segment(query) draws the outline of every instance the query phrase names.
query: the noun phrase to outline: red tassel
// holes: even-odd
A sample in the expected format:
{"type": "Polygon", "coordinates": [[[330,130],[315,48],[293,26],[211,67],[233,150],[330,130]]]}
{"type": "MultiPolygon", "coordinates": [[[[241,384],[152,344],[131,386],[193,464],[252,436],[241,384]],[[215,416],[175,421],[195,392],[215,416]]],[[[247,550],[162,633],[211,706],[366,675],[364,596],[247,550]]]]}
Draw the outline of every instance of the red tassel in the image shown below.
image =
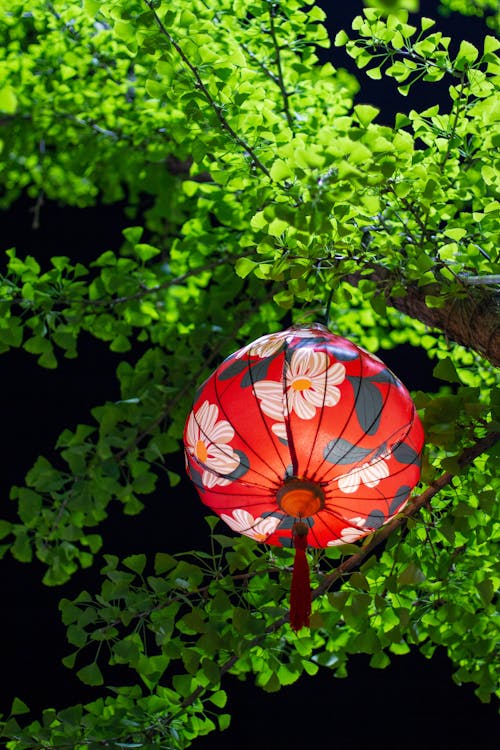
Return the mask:
{"type": "Polygon", "coordinates": [[[311,596],[309,567],[305,551],[307,547],[307,537],[308,527],[301,522],[296,522],[293,528],[293,538],[295,550],[295,555],[291,586],[290,601],[290,623],[291,627],[294,631],[298,631],[304,627],[309,626],[311,609],[311,596]]]}

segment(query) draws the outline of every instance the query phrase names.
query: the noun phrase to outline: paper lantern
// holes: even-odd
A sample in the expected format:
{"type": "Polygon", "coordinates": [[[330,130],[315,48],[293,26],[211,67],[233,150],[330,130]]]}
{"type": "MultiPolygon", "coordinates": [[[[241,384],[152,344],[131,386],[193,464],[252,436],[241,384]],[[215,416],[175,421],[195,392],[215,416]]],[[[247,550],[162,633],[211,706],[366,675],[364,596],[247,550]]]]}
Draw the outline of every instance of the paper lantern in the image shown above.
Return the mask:
{"type": "Polygon", "coordinates": [[[378,357],[316,323],[264,336],[229,356],[199,388],[184,433],[187,468],[203,502],[237,532],[269,544],[296,548],[296,558],[292,582],[290,623],[295,630],[309,623],[310,599],[305,547],[328,547],[353,542],[373,532],[403,508],[420,476],[420,455],[423,443],[423,430],[408,390],[378,357]]]}

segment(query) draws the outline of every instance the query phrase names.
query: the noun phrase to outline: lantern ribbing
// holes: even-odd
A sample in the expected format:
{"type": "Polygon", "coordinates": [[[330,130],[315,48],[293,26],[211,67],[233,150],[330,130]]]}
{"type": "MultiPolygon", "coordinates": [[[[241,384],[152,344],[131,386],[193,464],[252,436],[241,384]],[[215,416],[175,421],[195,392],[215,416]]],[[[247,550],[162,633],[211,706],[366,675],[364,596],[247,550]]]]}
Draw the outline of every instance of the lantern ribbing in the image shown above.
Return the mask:
{"type": "Polygon", "coordinates": [[[409,393],[393,373],[377,357],[319,325],[310,325],[263,336],[227,358],[200,388],[186,424],[184,439],[188,472],[204,502],[234,530],[261,542],[295,548],[299,583],[292,583],[294,601],[298,601],[303,613],[295,622],[308,620],[306,596],[296,596],[297,591],[307,591],[309,576],[304,576],[307,546],[329,547],[358,541],[389,521],[405,506],[420,475],[420,455],[423,443],[422,427],[409,393]],[[298,533],[302,525],[307,534],[298,533]]]}

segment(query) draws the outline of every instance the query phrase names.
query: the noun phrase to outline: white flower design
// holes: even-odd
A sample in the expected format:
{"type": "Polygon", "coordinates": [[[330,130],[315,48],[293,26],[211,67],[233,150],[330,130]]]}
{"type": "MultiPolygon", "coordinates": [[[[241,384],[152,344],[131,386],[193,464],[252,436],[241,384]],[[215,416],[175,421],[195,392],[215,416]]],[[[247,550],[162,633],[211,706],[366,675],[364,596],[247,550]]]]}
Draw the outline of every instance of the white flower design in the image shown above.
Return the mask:
{"type": "Polygon", "coordinates": [[[210,488],[216,485],[228,485],[231,480],[219,475],[228,475],[236,470],[240,463],[239,455],[227,444],[234,438],[234,430],[227,420],[218,420],[219,410],[215,404],[210,404],[206,399],[196,413],[192,411],[189,418],[186,430],[186,450],[199,461],[204,468],[202,475],[202,482],[206,487],[210,488]]]}
{"type": "Polygon", "coordinates": [[[386,463],[380,456],[371,461],[363,464],[338,477],[338,486],[341,491],[345,493],[353,493],[357,491],[361,482],[368,487],[372,488],[378,485],[381,480],[389,476],[389,469],[386,463]]]}
{"type": "Polygon", "coordinates": [[[288,437],[285,422],[275,422],[271,427],[272,432],[280,439],[286,442],[288,441],[288,437]]]}
{"type": "Polygon", "coordinates": [[[339,539],[331,540],[327,542],[327,547],[338,546],[344,544],[351,543],[366,535],[367,531],[363,528],[367,520],[362,517],[355,517],[348,520],[348,522],[354,526],[345,527],[341,532],[339,539]]]}
{"type": "Polygon", "coordinates": [[[286,332],[281,332],[276,334],[269,334],[261,337],[238,351],[235,356],[235,359],[240,359],[243,355],[247,353],[251,356],[257,356],[261,358],[271,357],[273,355],[281,348],[286,337],[286,332]]]}
{"type": "Polygon", "coordinates": [[[261,403],[262,412],[282,423],[284,415],[294,411],[300,419],[311,419],[315,416],[316,408],[324,406],[334,406],[340,399],[340,389],[336,387],[345,380],[345,366],[337,362],[329,366],[329,358],[326,352],[318,352],[305,348],[295,350],[292,355],[290,363],[285,363],[285,372],[286,392],[284,397],[282,382],[264,380],[256,382],[254,386],[255,392],[261,403]]]}
{"type": "Polygon", "coordinates": [[[357,347],[360,350],[370,357],[377,361],[385,366],[385,363],[376,355],[358,344],[357,347]]]}
{"type": "Polygon", "coordinates": [[[260,542],[265,541],[276,529],[280,522],[280,518],[274,517],[261,518],[263,517],[254,518],[248,511],[242,509],[237,509],[232,512],[232,517],[225,514],[221,514],[221,519],[235,531],[250,537],[260,542]]]}

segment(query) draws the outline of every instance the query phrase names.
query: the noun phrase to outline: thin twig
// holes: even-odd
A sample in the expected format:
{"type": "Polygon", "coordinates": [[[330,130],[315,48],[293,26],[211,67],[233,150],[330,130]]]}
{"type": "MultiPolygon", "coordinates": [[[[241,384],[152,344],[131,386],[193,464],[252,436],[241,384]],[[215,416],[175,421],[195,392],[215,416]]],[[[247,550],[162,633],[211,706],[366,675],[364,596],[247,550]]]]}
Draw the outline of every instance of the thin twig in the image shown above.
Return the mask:
{"type": "MultiPolygon", "coordinates": [[[[107,307],[112,308],[120,304],[126,303],[156,294],[166,290],[173,286],[181,285],[189,277],[196,276],[204,271],[211,270],[221,265],[227,264],[230,260],[229,256],[224,256],[209,263],[195,267],[176,277],[168,279],[160,284],[150,287],[144,286],[139,290],[127,296],[123,296],[114,298],[106,297],[102,297],[95,300],[85,299],[73,300],[63,297],[54,300],[53,309],[55,305],[67,305],[68,307],[80,305],[87,309],[92,309],[102,307],[107,307]]],[[[19,304],[26,302],[25,298],[18,296],[14,296],[10,298],[0,298],[0,302],[10,302],[14,304],[19,304]]],[[[0,280],[5,282],[7,280],[0,274],[0,280]]],[[[61,308],[58,309],[62,312],[61,308]]]]}
{"type": "MultiPolygon", "coordinates": [[[[396,529],[402,526],[424,506],[441,490],[446,486],[450,484],[455,475],[449,472],[445,472],[437,479],[423,492],[412,500],[401,513],[374,533],[369,542],[356,553],[349,558],[334,571],[328,575],[314,591],[312,595],[313,601],[323,594],[341,577],[359,566],[373,550],[389,537],[396,529]]],[[[476,458],[495,444],[500,438],[500,432],[491,432],[463,452],[458,461],[460,468],[466,468],[476,458]]]]}
{"type": "Polygon", "coordinates": [[[445,166],[451,153],[452,143],[455,136],[459,117],[461,111],[462,97],[465,86],[465,75],[462,73],[458,95],[457,99],[453,103],[456,108],[450,132],[447,136],[448,139],[446,152],[439,166],[440,173],[443,174],[445,166]]]}
{"type": "MultiPolygon", "coordinates": [[[[407,506],[404,511],[374,533],[369,543],[362,547],[359,552],[351,556],[331,573],[325,577],[321,583],[312,593],[312,600],[319,598],[340,578],[360,565],[372,551],[390,536],[395,530],[403,525],[424,506],[441,490],[450,483],[455,475],[446,471],[423,492],[412,500],[407,506]]],[[[457,462],[462,469],[470,465],[472,461],[495,444],[500,438],[500,432],[491,432],[471,446],[464,450],[457,462]]],[[[256,636],[245,644],[245,653],[255,646],[260,644],[266,637],[278,631],[289,619],[289,613],[286,613],[269,625],[263,633],[256,636]]],[[[204,691],[204,687],[200,686],[181,702],[178,710],[167,720],[167,724],[181,713],[184,709],[193,704],[204,691]]],[[[229,671],[241,657],[242,653],[234,654],[221,665],[220,670],[221,677],[229,671]]]]}
{"type": "Polygon", "coordinates": [[[488,275],[468,276],[465,274],[458,274],[460,280],[466,284],[475,285],[500,285],[500,275],[488,275]]]}
{"type": "Polygon", "coordinates": [[[209,263],[190,269],[183,274],[168,280],[152,287],[145,287],[129,296],[124,296],[112,299],[101,298],[96,300],[85,300],[85,303],[92,307],[106,306],[113,307],[119,304],[126,303],[163,291],[173,286],[180,285],[188,278],[208,270],[211,270],[221,265],[228,264],[229,257],[221,257],[209,263]]]}
{"type": "Polygon", "coordinates": [[[241,43],[241,47],[247,54],[258,66],[269,79],[275,84],[279,86],[279,82],[277,77],[275,73],[269,69],[269,67],[262,61],[258,57],[250,48],[246,43],[241,43]]]}
{"type": "Polygon", "coordinates": [[[195,78],[197,86],[202,92],[215,114],[221,126],[240,147],[245,152],[251,157],[254,165],[258,168],[271,180],[270,173],[266,166],[262,163],[251,146],[242,139],[233,129],[224,116],[222,106],[213,98],[204,82],[201,78],[198,70],[188,58],[180,45],[170,33],[159,17],[155,9],[151,0],[143,0],[152,13],[161,32],[169,41],[176,50],[183,61],[195,78]]]}
{"type": "Polygon", "coordinates": [[[462,74],[457,71],[452,67],[440,64],[435,61],[418,54],[412,50],[398,49],[396,50],[391,50],[389,54],[393,56],[399,56],[410,59],[423,66],[428,66],[436,68],[455,77],[461,78],[462,74]]]}
{"type": "Polygon", "coordinates": [[[278,7],[276,3],[272,3],[269,5],[270,27],[270,32],[274,47],[276,56],[276,65],[278,73],[276,80],[281,92],[283,100],[284,112],[289,126],[293,131],[293,122],[290,111],[289,104],[289,94],[285,85],[281,61],[280,46],[277,37],[275,23],[276,12],[278,7]]]}
{"type": "MultiPolygon", "coordinates": [[[[230,341],[234,339],[238,331],[246,322],[240,320],[234,326],[231,331],[214,346],[209,356],[204,359],[202,365],[197,372],[193,374],[192,380],[186,381],[184,385],[177,393],[172,400],[169,401],[154,420],[152,420],[146,428],[132,439],[129,444],[118,453],[114,455],[114,460],[119,462],[135,447],[146,437],[173,411],[181,400],[193,387],[193,381],[197,381],[215,361],[219,355],[223,347],[230,341]]],[[[275,290],[273,288],[270,293],[261,300],[256,301],[256,306],[260,306],[271,298],[275,290]]],[[[249,312],[255,312],[254,306],[249,312]]]]}

